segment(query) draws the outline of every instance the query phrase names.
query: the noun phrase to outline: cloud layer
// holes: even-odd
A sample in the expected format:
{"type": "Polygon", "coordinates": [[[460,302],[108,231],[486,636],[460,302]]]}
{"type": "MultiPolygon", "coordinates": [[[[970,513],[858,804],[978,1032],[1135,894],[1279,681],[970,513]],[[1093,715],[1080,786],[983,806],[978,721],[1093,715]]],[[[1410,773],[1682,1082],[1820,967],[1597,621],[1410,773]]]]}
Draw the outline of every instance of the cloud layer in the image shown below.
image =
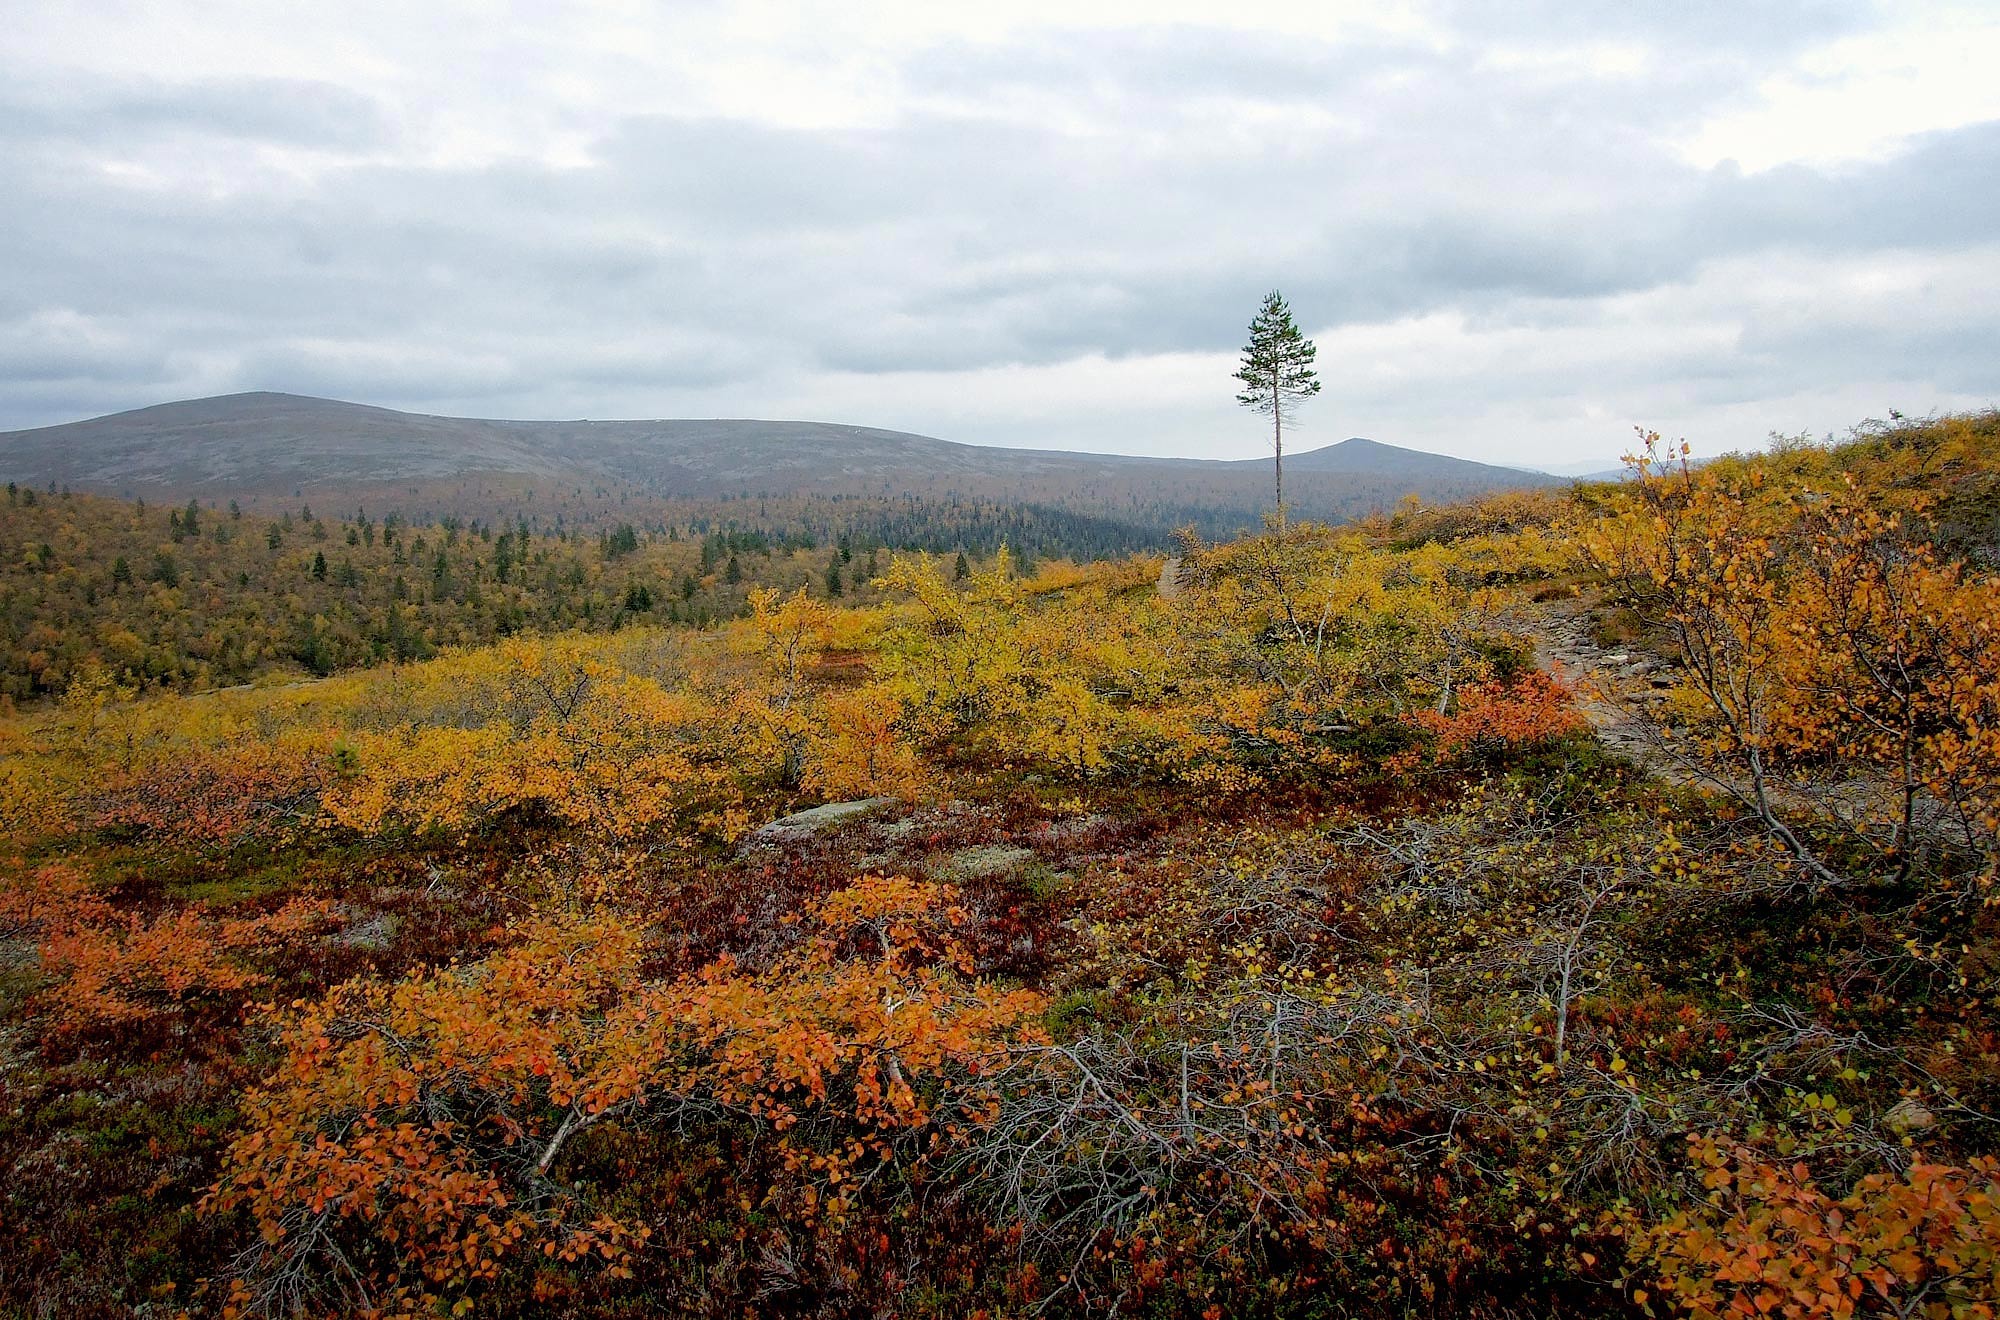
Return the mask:
{"type": "Polygon", "coordinates": [[[515,416],[784,416],[860,422],[989,443],[1216,456],[1256,453],[1259,424],[1231,407],[1234,353],[1262,291],[1279,285],[1320,347],[1327,392],[1301,416],[1307,444],[1357,434],[1494,461],[1547,465],[1614,458],[1638,424],[1686,435],[1711,451],[1876,415],[1996,403],[2000,268],[2000,96],[1980,75],[2000,58],[2000,21],[1945,9],[1716,5],[1579,7],[1447,5],[1381,22],[1321,6],[1133,6],[1003,6],[966,23],[930,7],[605,4],[507,8],[372,5],[305,8],[204,2],[32,13],[0,51],[0,428],[40,424],[195,394],[267,387],[433,411],[515,416]]]}

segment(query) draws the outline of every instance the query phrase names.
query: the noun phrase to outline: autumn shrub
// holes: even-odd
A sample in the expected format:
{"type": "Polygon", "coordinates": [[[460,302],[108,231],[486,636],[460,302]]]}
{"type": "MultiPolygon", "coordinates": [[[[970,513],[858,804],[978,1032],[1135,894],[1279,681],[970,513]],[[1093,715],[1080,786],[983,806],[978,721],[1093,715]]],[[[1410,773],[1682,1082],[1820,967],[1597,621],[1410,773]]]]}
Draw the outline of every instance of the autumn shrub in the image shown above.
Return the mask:
{"type": "Polygon", "coordinates": [[[209,1013],[236,1011],[248,993],[269,979],[253,965],[294,941],[320,932],[335,921],[329,903],[295,898],[270,914],[246,918],[218,917],[197,905],[149,917],[135,912],[94,914],[47,926],[39,944],[43,970],[50,983],[36,996],[53,1038],[97,1038],[123,1030],[169,1023],[184,1032],[209,1013]]]}
{"type": "Polygon", "coordinates": [[[1523,490],[1498,493],[1459,503],[1432,507],[1412,506],[1398,510],[1380,530],[1395,550],[1409,550],[1437,542],[1449,544],[1474,538],[1548,529],[1567,513],[1567,499],[1564,493],[1545,490],[1523,490]]]}
{"type": "Polygon", "coordinates": [[[1861,878],[1829,848],[1861,846],[1866,871],[1883,862],[1896,876],[1936,880],[1969,869],[1991,884],[2000,824],[2000,636],[1990,623],[2000,610],[2000,580],[1939,556],[1923,530],[1927,501],[1830,473],[1786,476],[1783,466],[1697,469],[1663,454],[1652,435],[1634,481],[1584,539],[1593,556],[1670,636],[1680,665],[1672,711],[1686,729],[1675,751],[1730,797],[1824,889],[1848,887],[1861,878]]]}
{"type": "Polygon", "coordinates": [[[1133,596],[1152,568],[1139,561],[1087,570],[1070,568],[1024,581],[1010,577],[1007,558],[956,588],[934,561],[898,556],[883,582],[907,602],[881,640],[882,691],[902,705],[897,725],[914,749],[943,770],[984,765],[1021,768],[1070,780],[1178,776],[1206,757],[1229,749],[1195,697],[1217,678],[1186,647],[1185,625],[1150,595],[1133,596]]]}
{"type": "Polygon", "coordinates": [[[741,782],[755,773],[757,758],[740,740],[718,735],[715,706],[702,695],[666,692],[649,679],[609,672],[592,663],[560,681],[544,675],[530,680],[540,698],[524,702],[519,724],[496,718],[475,728],[405,725],[384,730],[358,730],[346,735],[350,769],[329,784],[321,801],[325,823],[367,836],[396,831],[466,834],[523,811],[625,840],[713,827],[741,798],[741,782]]]}
{"type": "MultiPolygon", "coordinates": [[[[1526,679],[1507,582],[1553,572],[1572,558],[1554,537],[1536,529],[1505,535],[1489,533],[1389,550],[1363,530],[1301,526],[1224,546],[1186,545],[1184,562],[1192,588],[1173,603],[1180,615],[1172,645],[1198,665],[1175,703],[1200,712],[1210,727],[1225,732],[1234,760],[1268,774],[1343,777],[1385,763],[1392,772],[1406,765],[1396,758],[1427,711],[1441,717],[1468,704],[1491,706],[1493,693],[1526,679]]],[[[1469,740],[1497,732],[1466,727],[1469,740]]],[[[1523,700],[1543,695],[1523,688],[1523,700]]]]}
{"type": "Polygon", "coordinates": [[[1133,1306],[1163,1314],[1316,1314],[1343,1299],[1364,1299],[1382,1314],[1497,1314],[1524,1295],[1558,1306],[1571,1213],[1488,1178],[1489,1163],[1518,1157],[1505,1126],[1480,1124],[1453,1076],[1483,1057],[1479,1047],[1414,997],[1376,989],[1296,989],[1273,978],[1173,1000],[1129,1027],[1103,1021],[1067,1040],[1016,1052],[996,1082],[992,1119],[962,1135],[943,1161],[959,1195],[1020,1232],[1018,1254],[1031,1265],[1033,1303],[1088,1313],[1133,1306]]]}
{"type": "Polygon", "coordinates": [[[325,748],[309,733],[267,740],[239,740],[213,746],[183,745],[167,749],[134,768],[113,770],[85,798],[91,809],[83,823],[94,829],[135,832],[148,839],[171,846],[204,849],[228,848],[255,838],[274,839],[311,824],[317,816],[320,796],[330,782],[325,748]]]}
{"type": "Polygon", "coordinates": [[[15,859],[0,869],[0,938],[36,940],[47,934],[67,932],[82,924],[103,922],[112,916],[112,907],[81,868],[61,862],[32,866],[15,859]]]}
{"type": "Polygon", "coordinates": [[[1422,710],[1412,714],[1409,721],[1431,736],[1431,754],[1443,762],[1540,747],[1573,735],[1587,727],[1587,723],[1572,703],[1570,690],[1559,680],[1541,671],[1529,671],[1508,682],[1477,683],[1461,689],[1451,711],[1422,710]]]}
{"type": "Polygon", "coordinates": [[[883,795],[914,800],[935,791],[935,779],[901,731],[899,707],[892,694],[877,684],[851,691],[826,693],[816,701],[806,740],[800,786],[828,802],[883,795]]]}
{"type": "Polygon", "coordinates": [[[724,960],[673,982],[644,977],[642,937],[612,913],[550,914],[526,925],[520,944],[476,966],[442,968],[398,982],[358,980],[288,1012],[283,1023],[284,1065],[245,1101],[247,1127],[234,1143],[209,1207],[250,1215],[262,1240],[243,1263],[236,1304],[275,1313],[305,1305],[388,1310],[490,1280],[522,1246],[568,1261],[600,1258],[616,1276],[650,1226],[612,1213],[596,1190],[566,1178],[566,1152],[599,1130],[642,1131],[667,1120],[683,1130],[737,1116],[764,1126],[802,1182],[792,1193],[795,1212],[836,1224],[851,1205],[856,1167],[898,1158],[904,1136],[928,1126],[941,1089],[975,1083],[982,1059],[1031,1030],[1041,998],[968,980],[949,889],[901,879],[866,878],[813,906],[804,937],[772,966],[754,972],[724,960]]]}
{"type": "MultiPolygon", "coordinates": [[[[358,1314],[1008,1315],[1593,1317],[1680,1314],[1991,1316],[1995,1075],[1993,858],[2000,591],[1985,560],[1992,421],[1645,474],[1631,483],[1185,547],[1176,591],[1156,592],[1157,560],[1020,571],[1009,555],[976,566],[861,551],[884,575],[855,609],[803,591],[730,584],[744,612],[699,635],[641,626],[647,585],[626,556],[606,591],[622,622],[608,636],[542,635],[310,683],[144,698],[70,639],[34,638],[71,678],[63,706],[0,720],[0,961],[0,1238],[0,1312],[358,1314]],[[1634,648],[1672,652],[1627,712],[1635,736],[1599,744],[1529,639],[1570,633],[1569,584],[1619,602],[1634,648]],[[914,804],[789,838],[750,827],[816,802],[880,795],[914,804]],[[1760,1149],[1696,1145],[1705,1187],[1682,1175],[1688,1132],[1740,1133],[1760,1149]],[[252,892],[235,910],[180,899],[252,892]]],[[[314,664],[366,653],[350,619],[310,627],[314,664]]],[[[720,564],[708,540],[671,551],[693,568],[720,564]]],[[[518,586],[536,561],[498,552],[518,586]]]]}
{"type": "Polygon", "coordinates": [[[1750,1149],[1704,1140],[1692,1143],[1707,1198],[1696,1206],[1675,1212],[1638,1236],[1644,1261],[1673,1305],[1699,1320],[1728,1315],[1769,1315],[1789,1318],[1886,1316],[1949,1320],[1989,1320],[2000,1307],[2000,1163],[1981,1157],[1962,1167],[1915,1160],[1906,1171],[1870,1173],[1842,1198],[1819,1188],[1805,1164],[1781,1165],[1750,1149]]]}

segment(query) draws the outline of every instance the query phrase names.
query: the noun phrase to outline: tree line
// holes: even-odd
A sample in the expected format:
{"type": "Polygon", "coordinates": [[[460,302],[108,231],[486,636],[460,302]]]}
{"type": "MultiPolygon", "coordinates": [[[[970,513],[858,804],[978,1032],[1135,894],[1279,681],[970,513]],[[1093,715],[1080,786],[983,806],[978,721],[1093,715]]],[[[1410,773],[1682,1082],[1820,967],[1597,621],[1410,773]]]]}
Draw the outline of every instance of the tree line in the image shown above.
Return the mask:
{"type": "Polygon", "coordinates": [[[0,697],[25,702],[57,695],[84,670],[100,670],[135,688],[202,688],[248,682],[271,672],[318,676],[369,664],[421,660],[449,647],[479,645],[526,632],[613,630],[642,622],[702,627],[740,615],[757,587],[806,588],[825,597],[867,598],[889,551],[929,551],[986,562],[1005,545],[1022,561],[1116,557],[1163,546],[1167,534],[1059,509],[969,501],[869,500],[771,502],[754,511],[729,505],[662,508],[592,523],[563,519],[549,525],[524,513],[492,522],[449,514],[421,523],[393,513],[315,511],[309,504],[272,515],[247,514],[236,503],[158,506],[14,486],[0,510],[0,543],[17,548],[0,566],[0,697]]]}

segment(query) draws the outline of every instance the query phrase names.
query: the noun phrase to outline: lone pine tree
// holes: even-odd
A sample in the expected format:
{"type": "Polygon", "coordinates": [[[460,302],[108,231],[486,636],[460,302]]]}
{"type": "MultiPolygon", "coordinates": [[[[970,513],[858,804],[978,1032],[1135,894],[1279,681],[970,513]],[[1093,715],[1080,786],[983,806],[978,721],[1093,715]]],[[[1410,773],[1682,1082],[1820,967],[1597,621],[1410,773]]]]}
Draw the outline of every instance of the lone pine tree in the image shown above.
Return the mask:
{"type": "Polygon", "coordinates": [[[1284,519],[1282,472],[1282,436],[1284,424],[1298,402],[1317,395],[1321,387],[1313,367],[1317,347],[1300,332],[1280,291],[1270,291],[1250,325],[1250,339],[1235,377],[1247,387],[1238,396],[1238,402],[1273,418],[1275,493],[1279,521],[1284,519]]]}

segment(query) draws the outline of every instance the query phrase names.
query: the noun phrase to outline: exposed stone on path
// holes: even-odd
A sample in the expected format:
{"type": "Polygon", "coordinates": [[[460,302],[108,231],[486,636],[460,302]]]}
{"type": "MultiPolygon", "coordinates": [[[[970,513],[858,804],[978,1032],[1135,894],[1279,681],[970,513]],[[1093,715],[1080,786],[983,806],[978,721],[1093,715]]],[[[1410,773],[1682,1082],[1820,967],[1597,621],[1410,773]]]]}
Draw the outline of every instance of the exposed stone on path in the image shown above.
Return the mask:
{"type": "Polygon", "coordinates": [[[1665,661],[1626,650],[1612,651],[1595,643],[1589,611],[1581,602],[1548,603],[1537,611],[1533,629],[1538,667],[1561,670],[1575,690],[1576,705],[1607,748],[1670,778],[1683,778],[1660,755],[1656,740],[1635,714],[1635,709],[1663,699],[1675,682],[1665,661]]]}

